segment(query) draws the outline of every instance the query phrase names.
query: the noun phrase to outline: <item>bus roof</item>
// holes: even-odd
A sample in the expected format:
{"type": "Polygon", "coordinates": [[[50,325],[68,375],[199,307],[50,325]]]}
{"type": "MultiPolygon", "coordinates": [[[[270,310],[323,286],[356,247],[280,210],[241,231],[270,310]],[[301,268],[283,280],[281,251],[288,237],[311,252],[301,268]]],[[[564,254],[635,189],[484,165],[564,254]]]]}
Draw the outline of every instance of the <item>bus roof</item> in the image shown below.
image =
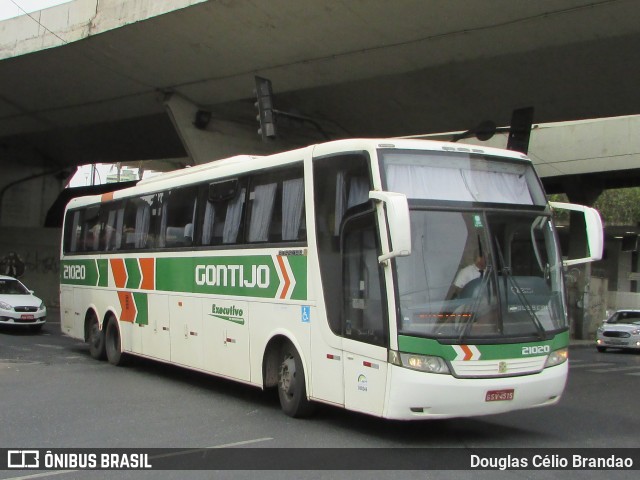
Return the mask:
{"type": "MultiPolygon", "coordinates": [[[[113,192],[113,199],[125,198],[129,196],[150,194],[173,187],[199,183],[218,178],[224,178],[252,171],[275,167],[302,160],[309,155],[320,157],[341,152],[353,152],[386,148],[426,150],[445,152],[454,152],[493,156],[523,161],[530,163],[528,157],[522,153],[489,147],[453,143],[431,140],[403,138],[360,138],[337,140],[264,156],[240,155],[214,161],[196,166],[164,173],[141,181],[135,186],[113,192]]],[[[66,208],[99,203],[102,199],[101,194],[71,199],[66,208]]]]}

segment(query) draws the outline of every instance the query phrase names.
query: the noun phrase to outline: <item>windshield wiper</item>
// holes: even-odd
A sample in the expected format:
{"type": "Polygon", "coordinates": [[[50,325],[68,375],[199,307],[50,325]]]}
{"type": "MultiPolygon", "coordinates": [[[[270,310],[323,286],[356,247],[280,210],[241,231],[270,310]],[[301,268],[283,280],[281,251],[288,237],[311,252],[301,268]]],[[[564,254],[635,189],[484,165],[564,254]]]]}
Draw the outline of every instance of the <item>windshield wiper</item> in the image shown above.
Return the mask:
{"type": "Polygon", "coordinates": [[[461,344],[463,340],[469,332],[471,327],[475,321],[477,314],[479,305],[482,298],[482,294],[486,291],[486,288],[492,267],[491,265],[486,265],[481,282],[474,295],[468,319],[463,323],[461,332],[458,338],[458,343],[461,344]]]}
{"type": "MultiPolygon", "coordinates": [[[[497,238],[495,238],[498,255],[502,267],[500,271],[505,279],[510,281],[512,287],[512,291],[514,292],[535,326],[541,341],[546,339],[546,331],[538,318],[519,285],[511,273],[511,268],[506,266],[499,241],[497,238]]],[[[508,292],[506,282],[504,292],[505,300],[508,310],[508,292]]]]}

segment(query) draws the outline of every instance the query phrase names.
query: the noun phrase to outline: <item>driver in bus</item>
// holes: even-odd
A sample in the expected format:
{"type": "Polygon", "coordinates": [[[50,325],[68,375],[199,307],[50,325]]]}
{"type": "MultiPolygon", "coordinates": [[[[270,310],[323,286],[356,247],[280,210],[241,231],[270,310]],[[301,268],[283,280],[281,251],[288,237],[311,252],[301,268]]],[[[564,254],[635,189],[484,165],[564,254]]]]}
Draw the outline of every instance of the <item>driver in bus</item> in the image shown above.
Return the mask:
{"type": "Polygon", "coordinates": [[[461,269],[457,274],[453,282],[452,289],[453,290],[450,298],[454,298],[459,295],[460,291],[471,281],[481,277],[486,266],[486,262],[484,256],[478,253],[473,263],[461,269]]]}

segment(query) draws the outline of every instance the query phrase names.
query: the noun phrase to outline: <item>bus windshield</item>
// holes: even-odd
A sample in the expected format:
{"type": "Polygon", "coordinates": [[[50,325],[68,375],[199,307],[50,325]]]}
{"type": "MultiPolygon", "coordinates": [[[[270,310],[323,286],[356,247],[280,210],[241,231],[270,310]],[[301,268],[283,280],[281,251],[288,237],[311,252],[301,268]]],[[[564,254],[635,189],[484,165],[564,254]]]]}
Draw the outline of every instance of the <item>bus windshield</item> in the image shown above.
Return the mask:
{"type": "Polygon", "coordinates": [[[550,219],[546,216],[533,213],[460,212],[413,209],[411,213],[412,241],[413,251],[411,256],[396,258],[400,314],[399,334],[450,339],[468,343],[471,339],[528,337],[546,339],[548,334],[557,333],[567,327],[564,300],[562,293],[561,258],[558,252],[550,219]]]}
{"type": "Polygon", "coordinates": [[[562,262],[550,217],[540,208],[547,203],[531,164],[478,155],[422,151],[381,151],[381,157],[387,190],[405,193],[410,198],[412,243],[412,255],[396,258],[396,273],[400,310],[398,334],[442,339],[454,343],[516,341],[546,339],[567,328],[561,272],[562,262]]]}

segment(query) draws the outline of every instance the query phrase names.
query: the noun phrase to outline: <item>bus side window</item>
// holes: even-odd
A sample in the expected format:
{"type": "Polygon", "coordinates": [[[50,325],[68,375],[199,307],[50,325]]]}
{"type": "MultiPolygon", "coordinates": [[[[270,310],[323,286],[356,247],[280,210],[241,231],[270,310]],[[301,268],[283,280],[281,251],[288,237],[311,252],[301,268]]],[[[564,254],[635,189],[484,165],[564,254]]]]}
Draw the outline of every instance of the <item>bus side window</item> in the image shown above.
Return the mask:
{"type": "Polygon", "coordinates": [[[282,194],[282,215],[281,235],[283,241],[289,241],[304,240],[306,237],[305,222],[303,221],[304,203],[304,181],[302,177],[283,181],[282,194]]]}
{"type": "Polygon", "coordinates": [[[257,242],[265,242],[269,240],[269,236],[278,184],[274,182],[260,185],[256,185],[250,194],[251,208],[248,237],[248,242],[252,243],[257,242]]]}
{"type": "Polygon", "coordinates": [[[248,243],[264,242],[277,243],[291,241],[298,241],[306,239],[306,231],[303,227],[302,216],[304,209],[304,182],[302,176],[302,167],[297,167],[257,174],[252,177],[249,199],[248,217],[249,221],[247,239],[248,243]]]}
{"type": "Polygon", "coordinates": [[[234,244],[239,242],[242,238],[241,234],[244,214],[244,207],[246,192],[246,188],[240,188],[238,195],[227,203],[226,208],[226,213],[223,226],[222,235],[222,244],[234,244]]]}
{"type": "Polygon", "coordinates": [[[194,225],[197,207],[197,201],[198,191],[197,187],[183,187],[171,191],[163,195],[160,239],[159,246],[168,248],[192,246],[194,237],[194,225]]]}
{"type": "Polygon", "coordinates": [[[67,213],[65,221],[65,235],[64,249],[65,253],[72,253],[78,251],[80,239],[81,231],[80,223],[82,210],[75,210],[67,213]]]}
{"type": "Polygon", "coordinates": [[[101,233],[101,229],[99,215],[99,206],[91,206],[84,209],[83,214],[81,241],[78,250],[86,252],[97,251],[99,247],[99,238],[101,233]]]}
{"type": "MultiPolygon", "coordinates": [[[[137,199],[129,198],[124,203],[124,207],[121,222],[121,224],[119,219],[120,244],[120,248],[124,250],[130,249],[134,249],[136,245],[136,224],[137,220],[142,218],[142,216],[138,216],[138,204],[137,199]]],[[[141,232],[137,232],[139,237],[141,232]]]]}

